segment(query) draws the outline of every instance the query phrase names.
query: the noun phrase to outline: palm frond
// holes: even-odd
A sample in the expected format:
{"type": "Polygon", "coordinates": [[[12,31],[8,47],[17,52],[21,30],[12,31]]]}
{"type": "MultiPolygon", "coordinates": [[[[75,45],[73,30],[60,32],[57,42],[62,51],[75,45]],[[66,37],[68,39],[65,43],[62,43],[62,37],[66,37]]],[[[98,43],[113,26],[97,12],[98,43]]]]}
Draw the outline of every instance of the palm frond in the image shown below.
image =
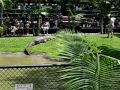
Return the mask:
{"type": "Polygon", "coordinates": [[[110,58],[102,56],[99,56],[100,61],[99,62],[100,67],[99,65],[100,70],[99,68],[99,74],[98,71],[97,57],[96,55],[96,59],[91,57],[91,55],[86,56],[86,53],[84,57],[78,57],[82,59],[78,59],[74,61],[77,62],[72,65],[75,65],[71,67],[64,70],[63,70],[65,74],[66,75],[61,76],[62,81],[63,80],[65,80],[68,82],[64,85],[66,85],[70,88],[67,90],[79,90],[79,88],[83,89],[83,90],[85,89],[86,90],[85,88],[87,88],[87,90],[115,90],[119,90],[120,88],[119,84],[120,80],[119,77],[120,79],[120,71],[119,73],[120,67],[118,69],[118,65],[117,61],[114,60],[110,58]],[[84,58],[85,56],[86,58],[86,59],[84,58]],[[87,83],[87,87],[86,85],[87,83]],[[88,89],[89,88],[91,89],[88,89]]]}
{"type": "Polygon", "coordinates": [[[120,84],[119,86],[120,80],[120,71],[119,60],[105,55],[99,54],[100,52],[94,44],[89,43],[89,42],[82,39],[81,38],[81,37],[76,34],[75,35],[71,33],[66,33],[61,36],[61,44],[63,44],[63,52],[61,49],[61,53],[60,56],[65,60],[69,60],[73,66],[71,66],[60,71],[65,73],[62,77],[61,75],[61,79],[67,81],[65,85],[65,87],[66,85],[68,90],[120,90],[120,84]]]}
{"type": "Polygon", "coordinates": [[[73,60],[76,58],[78,57],[76,56],[78,56],[84,52],[88,52],[89,51],[89,47],[87,46],[87,42],[85,40],[81,39],[81,37],[75,34],[69,33],[65,34],[59,35],[61,46],[63,46],[64,49],[62,50],[63,49],[58,50],[60,51],[60,55],[63,59],[68,61],[73,60]]]}

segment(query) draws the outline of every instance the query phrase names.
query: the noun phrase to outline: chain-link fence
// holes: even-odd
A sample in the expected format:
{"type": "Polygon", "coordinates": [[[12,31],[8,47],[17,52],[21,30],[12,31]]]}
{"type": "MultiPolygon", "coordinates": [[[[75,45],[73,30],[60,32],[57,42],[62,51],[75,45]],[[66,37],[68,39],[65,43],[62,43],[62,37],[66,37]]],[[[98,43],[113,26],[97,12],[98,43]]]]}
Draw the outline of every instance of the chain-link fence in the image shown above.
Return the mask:
{"type": "Polygon", "coordinates": [[[63,75],[63,72],[59,72],[60,70],[69,66],[70,65],[41,65],[39,66],[14,66],[0,67],[0,90],[16,90],[15,88],[17,84],[23,84],[21,85],[31,84],[33,85],[33,89],[25,89],[23,86],[22,88],[24,89],[16,89],[19,90],[65,90],[65,87],[63,87],[64,81],[62,81],[58,78],[62,75],[63,75]]]}

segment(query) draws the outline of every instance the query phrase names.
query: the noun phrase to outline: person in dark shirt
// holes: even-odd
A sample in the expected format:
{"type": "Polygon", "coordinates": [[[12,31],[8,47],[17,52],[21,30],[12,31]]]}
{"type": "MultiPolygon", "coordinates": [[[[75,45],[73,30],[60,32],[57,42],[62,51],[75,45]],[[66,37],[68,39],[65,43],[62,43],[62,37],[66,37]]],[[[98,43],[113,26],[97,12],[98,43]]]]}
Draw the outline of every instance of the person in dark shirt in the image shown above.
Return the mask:
{"type": "Polygon", "coordinates": [[[113,18],[110,18],[107,26],[107,30],[108,34],[107,38],[111,37],[112,39],[113,35],[113,28],[114,28],[112,20],[111,19],[113,18]]]}
{"type": "Polygon", "coordinates": [[[24,24],[22,20],[21,21],[20,19],[19,24],[20,33],[24,35],[24,24]]]}
{"type": "Polygon", "coordinates": [[[110,22],[107,26],[108,34],[107,38],[111,37],[110,36],[110,34],[112,39],[113,32],[113,28],[111,23],[110,22]]]}

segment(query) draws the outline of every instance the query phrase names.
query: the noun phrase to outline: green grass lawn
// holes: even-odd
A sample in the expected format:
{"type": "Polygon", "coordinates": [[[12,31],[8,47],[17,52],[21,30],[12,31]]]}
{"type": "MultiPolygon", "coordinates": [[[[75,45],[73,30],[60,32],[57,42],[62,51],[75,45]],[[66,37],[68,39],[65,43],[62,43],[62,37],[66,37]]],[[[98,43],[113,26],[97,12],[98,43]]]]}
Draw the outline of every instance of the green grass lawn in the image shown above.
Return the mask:
{"type": "MultiPolygon", "coordinates": [[[[82,38],[86,39],[91,42],[95,43],[102,51],[102,53],[103,53],[110,56],[120,59],[120,55],[119,57],[120,51],[120,35],[118,34],[114,35],[114,37],[112,38],[107,38],[106,39],[107,35],[95,34],[84,34],[86,35],[82,35],[82,38]]],[[[23,51],[26,46],[31,40],[35,38],[36,37],[9,37],[9,38],[7,37],[5,38],[0,38],[0,52],[19,52],[23,51]]],[[[57,49],[59,49],[62,47],[58,47],[57,43],[58,41],[57,37],[56,39],[51,40],[46,43],[43,43],[32,47],[31,52],[44,53],[51,57],[56,57],[54,58],[58,57],[59,53],[57,49]]],[[[81,34],[77,34],[80,35],[81,37],[81,34]]]]}
{"type": "MultiPolygon", "coordinates": [[[[23,52],[27,45],[29,43],[35,38],[37,37],[6,37],[4,38],[0,38],[0,52],[23,52]]],[[[31,50],[32,52],[41,53],[47,53],[49,57],[50,56],[54,57],[58,56],[58,54],[56,50],[57,47],[56,46],[57,39],[52,39],[54,40],[51,40],[46,43],[44,43],[34,46],[33,47],[31,50]]]]}
{"type": "Polygon", "coordinates": [[[56,58],[58,58],[58,53],[59,55],[58,48],[60,48],[62,47],[58,47],[57,43],[58,41],[57,37],[56,39],[55,39],[48,41],[46,42],[48,43],[42,43],[38,45],[32,47],[31,52],[44,53],[51,57],[56,58]]]}
{"type": "Polygon", "coordinates": [[[107,38],[107,36],[105,33],[104,35],[98,34],[91,34],[93,35],[89,34],[85,34],[87,35],[83,35],[83,38],[87,39],[89,41],[94,43],[98,46],[105,46],[113,48],[120,49],[120,37],[118,35],[114,35],[114,37],[112,38],[107,38]]]}
{"type": "Polygon", "coordinates": [[[82,37],[87,40],[96,44],[101,51],[102,54],[103,52],[103,54],[111,56],[115,58],[120,59],[120,35],[118,34],[116,34],[112,37],[114,38],[107,38],[106,39],[107,35],[95,34],[93,35],[89,34],[85,34],[87,35],[83,35],[82,37]]]}
{"type": "MultiPolygon", "coordinates": [[[[86,34],[82,35],[83,36],[81,37],[85,39],[96,44],[100,50],[102,50],[101,52],[104,54],[114,57],[118,59],[120,59],[120,35],[114,35],[114,37],[112,38],[106,38],[107,36],[106,34],[102,35],[103,34],[86,34]]],[[[33,52],[42,52],[47,54],[48,56],[53,57],[58,57],[59,53],[57,50],[58,48],[60,49],[61,47],[58,47],[56,43],[57,43],[58,40],[57,39],[53,39],[53,40],[46,42],[48,43],[43,43],[39,45],[34,46],[31,50],[33,52]]],[[[77,34],[80,36],[81,36],[81,34],[77,34]]]]}
{"type": "Polygon", "coordinates": [[[23,51],[28,43],[34,38],[36,37],[6,37],[4,38],[0,38],[0,52],[19,52],[23,51]]]}
{"type": "MultiPolygon", "coordinates": [[[[4,66],[9,65],[31,65],[35,64],[33,65],[40,64],[60,64],[60,62],[51,61],[46,59],[45,58],[33,55],[29,56],[22,55],[18,53],[17,57],[16,55],[12,56],[0,56],[0,66],[3,65],[3,66],[6,65],[4,66]]],[[[5,38],[0,38],[0,52],[23,52],[27,45],[28,44],[35,38],[37,37],[7,37],[5,38]]],[[[47,42],[48,43],[40,44],[38,45],[33,47],[33,52],[39,52],[37,53],[44,52],[48,52],[46,53],[50,56],[57,56],[56,51],[53,49],[55,48],[54,43],[58,41],[54,41],[55,39],[52,40],[47,42]]]]}

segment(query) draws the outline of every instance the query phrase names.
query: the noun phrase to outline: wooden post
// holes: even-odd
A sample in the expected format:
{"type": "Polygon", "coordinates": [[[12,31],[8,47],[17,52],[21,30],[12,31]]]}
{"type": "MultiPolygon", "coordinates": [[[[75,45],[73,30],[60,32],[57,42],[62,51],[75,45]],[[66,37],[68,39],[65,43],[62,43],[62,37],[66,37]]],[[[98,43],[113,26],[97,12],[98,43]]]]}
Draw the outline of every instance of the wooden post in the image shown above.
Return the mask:
{"type": "Polygon", "coordinates": [[[101,19],[101,34],[103,34],[103,28],[104,30],[103,25],[103,16],[101,19]]]}
{"type": "Polygon", "coordinates": [[[39,18],[38,23],[38,36],[40,33],[40,29],[41,31],[40,27],[42,22],[42,18],[40,14],[39,13],[39,17],[37,18],[39,18]]]}
{"type": "Polygon", "coordinates": [[[0,14],[0,24],[3,24],[3,9],[1,5],[0,14]]]}
{"type": "MultiPolygon", "coordinates": [[[[42,21],[42,15],[41,17],[40,13],[38,13],[38,36],[40,33],[41,28],[40,28],[42,21]]],[[[41,8],[40,0],[39,1],[39,7],[41,8]]]]}

